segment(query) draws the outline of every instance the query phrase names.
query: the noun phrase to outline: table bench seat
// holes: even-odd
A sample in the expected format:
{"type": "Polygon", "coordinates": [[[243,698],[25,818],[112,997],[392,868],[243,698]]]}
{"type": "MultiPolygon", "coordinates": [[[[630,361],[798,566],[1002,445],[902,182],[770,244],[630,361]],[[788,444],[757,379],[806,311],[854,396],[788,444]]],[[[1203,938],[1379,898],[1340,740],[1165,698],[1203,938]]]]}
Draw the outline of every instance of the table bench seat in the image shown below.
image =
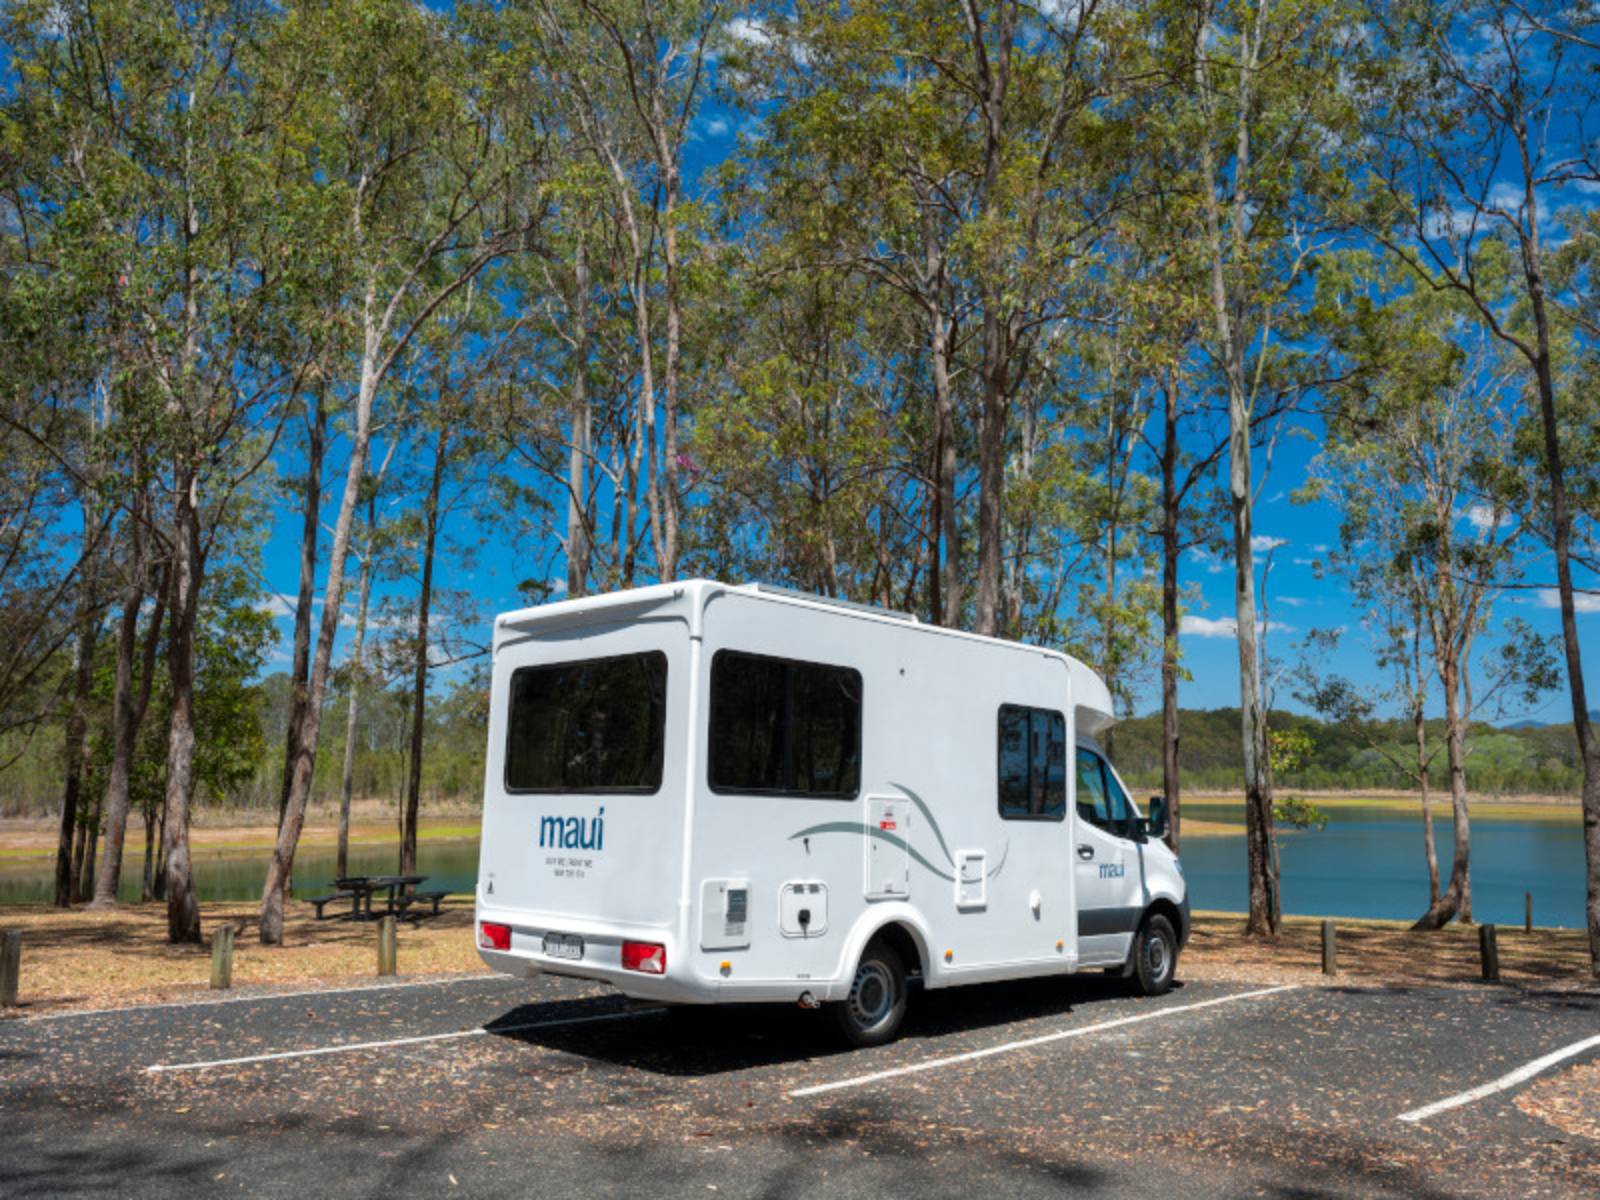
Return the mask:
{"type": "Polygon", "coordinates": [[[317,920],[324,920],[324,906],[335,901],[355,899],[355,892],[340,890],[320,896],[308,898],[308,902],[314,906],[317,920]]]}

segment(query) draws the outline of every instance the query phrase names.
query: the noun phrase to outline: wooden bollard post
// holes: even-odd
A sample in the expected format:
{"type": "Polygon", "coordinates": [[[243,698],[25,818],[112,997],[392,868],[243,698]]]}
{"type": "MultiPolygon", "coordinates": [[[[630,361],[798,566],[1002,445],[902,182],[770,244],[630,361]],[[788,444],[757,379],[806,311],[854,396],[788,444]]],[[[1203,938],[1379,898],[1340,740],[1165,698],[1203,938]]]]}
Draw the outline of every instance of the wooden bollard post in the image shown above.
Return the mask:
{"type": "Polygon", "coordinates": [[[1533,930],[1533,902],[1531,892],[1525,892],[1525,934],[1531,934],[1533,930]]]}
{"type": "Polygon", "coordinates": [[[1322,972],[1326,975],[1336,975],[1338,970],[1337,961],[1336,926],[1334,920],[1324,920],[1322,924],[1322,972]]]}
{"type": "Polygon", "coordinates": [[[1493,924],[1486,924],[1479,927],[1480,952],[1482,963],[1482,976],[1485,981],[1498,981],[1500,976],[1496,929],[1493,924]]]}
{"type": "Polygon", "coordinates": [[[396,974],[397,966],[397,918],[393,915],[386,915],[380,919],[378,937],[378,976],[391,976],[396,974]]]}
{"type": "Polygon", "coordinates": [[[232,925],[222,925],[214,929],[211,940],[211,966],[210,987],[217,990],[230,989],[232,983],[233,955],[235,931],[232,925]]]}
{"type": "Polygon", "coordinates": [[[22,938],[21,931],[7,931],[0,934],[0,1007],[15,1007],[18,1003],[20,980],[20,962],[22,938]]]}

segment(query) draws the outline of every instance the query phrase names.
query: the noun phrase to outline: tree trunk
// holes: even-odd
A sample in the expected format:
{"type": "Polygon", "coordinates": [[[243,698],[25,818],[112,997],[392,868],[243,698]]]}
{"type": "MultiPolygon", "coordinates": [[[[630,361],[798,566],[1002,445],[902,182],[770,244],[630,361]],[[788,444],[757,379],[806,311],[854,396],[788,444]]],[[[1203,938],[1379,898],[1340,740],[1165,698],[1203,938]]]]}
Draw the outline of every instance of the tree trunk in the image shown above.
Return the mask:
{"type": "Polygon", "coordinates": [[[1168,845],[1174,853],[1179,853],[1181,838],[1180,722],[1178,703],[1179,571],[1180,559],[1178,522],[1180,500],[1176,486],[1177,436],[1177,401],[1170,378],[1164,388],[1163,439],[1161,462],[1162,492],[1162,624],[1163,640],[1161,666],[1162,709],[1162,756],[1163,790],[1169,809],[1168,845]]]}
{"type": "Polygon", "coordinates": [[[332,649],[341,614],[345,568],[354,516],[369,453],[372,409],[380,379],[380,323],[374,319],[375,284],[369,284],[365,301],[367,326],[350,459],[330,547],[328,571],[316,647],[311,670],[304,727],[292,775],[292,785],[263,890],[259,932],[261,943],[274,946],[282,942],[284,914],[292,865],[310,795],[332,649]]]}
{"type": "Polygon", "coordinates": [[[68,885],[68,900],[69,904],[80,900],[80,883],[86,858],[90,824],[88,812],[80,812],[75,824],[73,847],[71,855],[68,885]]]}
{"type": "Polygon", "coordinates": [[[587,385],[587,372],[589,353],[588,306],[591,283],[584,241],[580,238],[576,247],[574,265],[574,314],[576,329],[569,444],[566,557],[567,561],[567,594],[569,598],[581,597],[586,593],[591,541],[589,523],[587,482],[591,436],[591,416],[587,385]]]}
{"type": "Polygon", "coordinates": [[[1420,793],[1426,863],[1429,876],[1429,909],[1439,901],[1440,883],[1433,818],[1428,754],[1426,745],[1425,692],[1422,685],[1423,678],[1421,658],[1421,618],[1420,605],[1413,605],[1412,646],[1410,689],[1412,693],[1412,715],[1416,748],[1416,776],[1420,793]]]}
{"type": "MultiPolygon", "coordinates": [[[[1249,935],[1276,936],[1277,880],[1272,870],[1272,798],[1268,782],[1264,714],[1261,709],[1258,639],[1253,568],[1250,405],[1243,358],[1245,339],[1235,314],[1227,277],[1215,157],[1209,128],[1201,136],[1201,186],[1208,247],[1212,315],[1228,393],[1228,441],[1229,487],[1235,569],[1236,640],[1238,645],[1249,890],[1249,935]]],[[[1248,208],[1249,126],[1255,51],[1247,37],[1242,45],[1232,203],[1233,258],[1242,267],[1248,208]]],[[[1196,24],[1195,64],[1196,84],[1210,115],[1214,108],[1205,38],[1210,27],[1209,13],[1196,24]]],[[[1267,10],[1258,8],[1258,26],[1267,10]]]]}
{"type": "MultiPolygon", "coordinates": [[[[130,523],[132,551],[119,626],[113,700],[113,750],[105,796],[105,853],[95,880],[93,908],[115,907],[119,889],[130,800],[131,774],[139,721],[135,696],[135,658],[138,647],[138,624],[147,584],[143,523],[144,507],[136,496],[130,523]]],[[[158,636],[165,596],[160,597],[152,623],[158,636]]]]}
{"type": "Polygon", "coordinates": [[[85,851],[75,884],[75,899],[82,904],[93,899],[96,874],[97,852],[99,844],[102,815],[102,804],[97,798],[86,823],[85,851]]]}
{"type": "Polygon", "coordinates": [[[155,880],[156,876],[157,816],[155,804],[151,800],[142,807],[142,818],[144,837],[144,853],[141,871],[140,902],[145,903],[156,899],[155,880]]]}
{"type": "Polygon", "coordinates": [[[360,575],[357,619],[349,662],[350,668],[349,690],[342,774],[336,876],[342,878],[348,875],[349,828],[352,799],[359,698],[364,668],[364,642],[369,608],[376,523],[376,492],[368,495],[367,536],[360,575]]]}
{"type": "Polygon", "coordinates": [[[198,599],[202,568],[196,479],[185,472],[179,477],[173,534],[171,634],[168,659],[172,696],[166,774],[166,814],[163,832],[163,848],[169,941],[173,943],[201,942],[201,931],[198,906],[194,891],[188,839],[191,801],[194,793],[194,649],[198,599]]]}
{"type": "Polygon", "coordinates": [[[1444,892],[1412,926],[1418,930],[1439,929],[1454,917],[1471,924],[1470,853],[1470,828],[1466,782],[1465,720],[1461,710],[1459,665],[1453,659],[1454,640],[1446,639],[1446,660],[1440,664],[1440,675],[1445,695],[1446,715],[1446,750],[1454,825],[1452,872],[1444,892]]]}
{"type": "Polygon", "coordinates": [[[314,414],[309,424],[305,483],[302,490],[302,519],[298,587],[294,619],[293,654],[290,678],[290,711],[286,730],[284,767],[278,815],[280,827],[288,804],[294,765],[299,756],[303,736],[310,665],[311,621],[320,524],[320,479],[324,453],[326,409],[319,396],[313,395],[314,414]]]}
{"type": "Polygon", "coordinates": [[[418,828],[427,682],[429,665],[429,621],[440,495],[448,448],[449,426],[442,424],[436,439],[434,460],[424,521],[424,540],[414,662],[411,743],[400,852],[399,873],[403,875],[416,874],[418,828]]]}
{"type": "Polygon", "coordinates": [[[1554,390],[1550,332],[1542,268],[1539,219],[1534,188],[1534,173],[1528,160],[1525,129],[1517,129],[1523,153],[1524,183],[1529,225],[1529,245],[1522,257],[1535,322],[1536,342],[1535,371],[1551,510],[1552,536],[1566,673],[1583,774],[1581,787],[1586,869],[1586,920],[1593,975],[1600,979],[1600,748],[1590,719],[1577,624],[1571,565],[1572,516],[1567,491],[1554,390]]]}
{"type": "Polygon", "coordinates": [[[81,820],[82,787],[89,749],[88,728],[88,710],[98,629],[97,615],[94,609],[95,572],[89,562],[91,539],[98,536],[94,529],[93,506],[85,505],[85,557],[79,589],[72,698],[64,740],[64,783],[56,862],[54,901],[56,907],[65,908],[71,905],[82,858],[73,847],[81,820]]]}

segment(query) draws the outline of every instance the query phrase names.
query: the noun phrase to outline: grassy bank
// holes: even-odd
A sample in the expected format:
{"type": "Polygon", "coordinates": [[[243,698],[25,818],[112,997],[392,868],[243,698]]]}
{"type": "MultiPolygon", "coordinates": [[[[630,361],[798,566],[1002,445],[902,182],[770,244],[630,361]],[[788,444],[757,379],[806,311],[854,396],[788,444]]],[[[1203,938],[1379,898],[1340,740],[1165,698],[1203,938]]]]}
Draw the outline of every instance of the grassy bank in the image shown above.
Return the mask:
{"type": "MultiPolygon", "coordinates": [[[[21,906],[0,910],[0,928],[23,930],[22,1015],[207,997],[210,953],[204,946],[171,946],[165,942],[165,911],[160,905],[129,906],[109,913],[21,906]]],[[[204,932],[226,921],[237,928],[234,974],[236,988],[311,988],[375,982],[376,925],[314,919],[309,905],[290,904],[283,948],[266,948],[258,943],[254,903],[203,904],[204,932]]],[[[1348,920],[1339,922],[1340,981],[1359,986],[1478,983],[1477,931],[1455,927],[1432,933],[1413,933],[1401,922],[1348,920]]],[[[1180,977],[1262,983],[1326,983],[1320,971],[1320,919],[1286,917],[1282,937],[1270,943],[1245,938],[1240,914],[1200,913],[1180,967],[1180,977]]],[[[1504,929],[1500,941],[1503,986],[1594,988],[1582,931],[1536,929],[1531,935],[1504,929]]],[[[473,944],[471,897],[448,899],[440,916],[401,925],[399,970],[407,977],[483,972],[473,944]]]]}
{"type": "MultiPolygon", "coordinates": [[[[230,814],[236,817],[248,817],[248,821],[218,821],[207,815],[191,827],[190,844],[195,850],[252,852],[271,850],[277,834],[273,818],[261,813],[230,814]]],[[[53,822],[14,820],[0,823],[0,861],[55,855],[57,834],[53,822]]],[[[384,812],[375,801],[353,810],[350,834],[352,846],[391,846],[398,843],[399,834],[391,804],[384,812]]],[[[425,816],[419,821],[419,838],[426,840],[479,837],[481,821],[476,811],[425,816]]],[[[338,821],[337,811],[316,810],[308,815],[299,846],[303,848],[331,848],[337,845],[338,821]]],[[[135,853],[143,852],[144,836],[142,820],[131,819],[126,844],[135,853]]]]}

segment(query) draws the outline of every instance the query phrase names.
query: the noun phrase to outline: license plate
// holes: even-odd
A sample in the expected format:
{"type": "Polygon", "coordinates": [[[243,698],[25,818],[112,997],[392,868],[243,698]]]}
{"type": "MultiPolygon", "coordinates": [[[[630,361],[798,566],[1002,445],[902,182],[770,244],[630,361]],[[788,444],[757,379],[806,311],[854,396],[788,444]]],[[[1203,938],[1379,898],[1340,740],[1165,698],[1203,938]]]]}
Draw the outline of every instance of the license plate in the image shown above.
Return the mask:
{"type": "Polygon", "coordinates": [[[564,959],[577,960],[583,958],[584,948],[583,940],[580,936],[560,933],[545,933],[543,940],[543,951],[547,956],[564,959]]]}

